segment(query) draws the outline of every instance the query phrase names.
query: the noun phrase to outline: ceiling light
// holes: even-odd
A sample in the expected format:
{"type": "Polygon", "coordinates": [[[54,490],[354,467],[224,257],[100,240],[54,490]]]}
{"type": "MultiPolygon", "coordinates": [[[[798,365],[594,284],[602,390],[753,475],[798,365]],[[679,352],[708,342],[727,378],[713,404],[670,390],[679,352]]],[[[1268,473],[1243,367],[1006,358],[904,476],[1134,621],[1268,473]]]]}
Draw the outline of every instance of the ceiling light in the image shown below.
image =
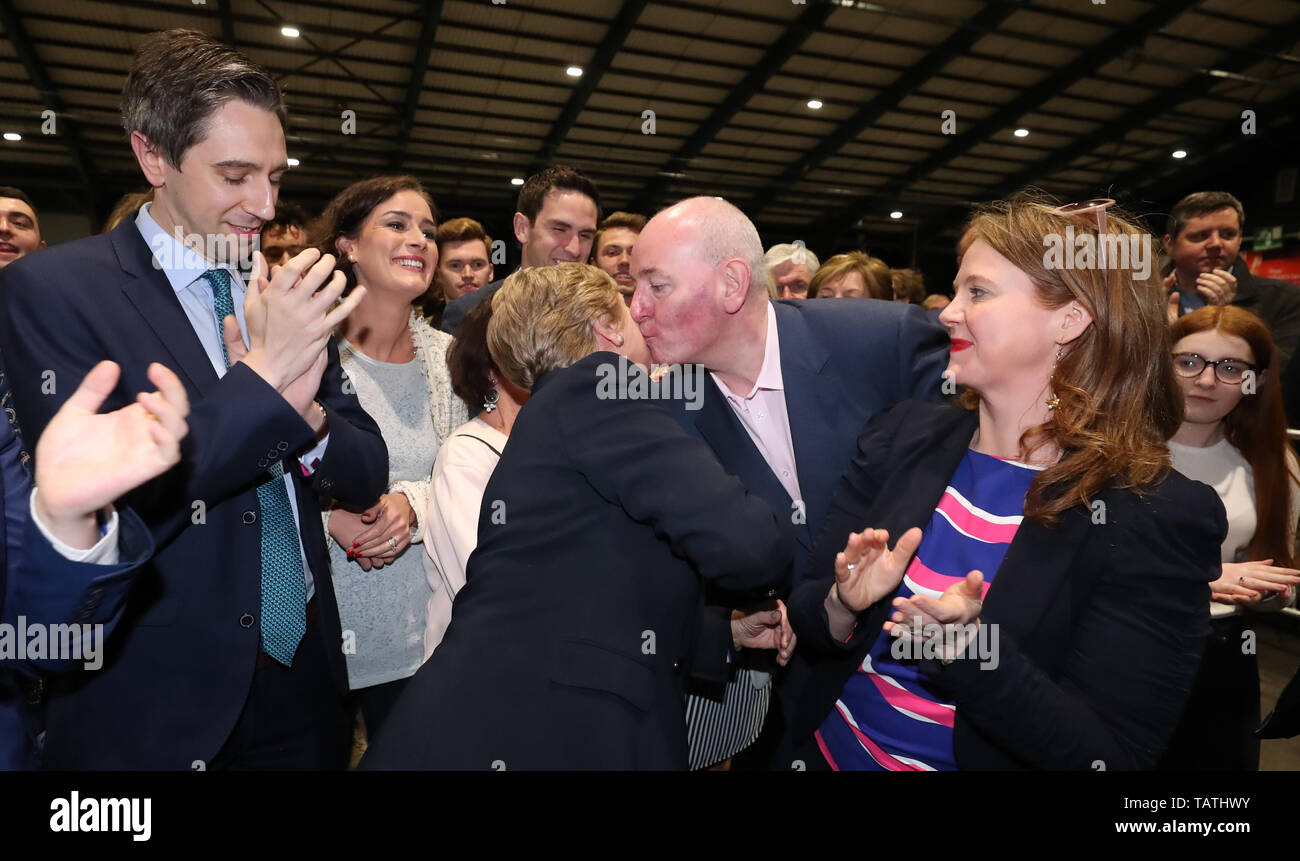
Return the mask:
{"type": "Polygon", "coordinates": [[[513,186],[522,186],[525,181],[523,178],[516,177],[509,180],[513,186]]]}
{"type": "Polygon", "coordinates": [[[300,160],[296,158],[287,158],[287,163],[289,167],[296,167],[300,164],[300,160]]]}
{"type": "Polygon", "coordinates": [[[895,210],[890,213],[890,219],[901,219],[903,216],[903,211],[895,210]]]}
{"type": "Polygon", "coordinates": [[[1029,135],[1029,130],[1025,128],[1018,128],[1014,130],[1014,136],[1022,138],[1029,135]]]}
{"type": "Polygon", "coordinates": [[[823,102],[818,99],[812,99],[807,102],[807,107],[810,109],[817,110],[823,108],[823,102]]]}
{"type": "Polygon", "coordinates": [[[573,77],[581,77],[583,73],[583,69],[578,66],[569,66],[566,70],[566,75],[573,77]]]}
{"type": "Polygon", "coordinates": [[[2,137],[7,141],[18,141],[22,139],[20,133],[10,132],[5,132],[2,137]]]}
{"type": "Polygon", "coordinates": [[[281,27],[281,35],[292,38],[296,38],[300,36],[300,32],[296,27],[288,26],[281,27]]]}
{"type": "Polygon", "coordinates": [[[1186,157],[1188,153],[1184,150],[1180,149],[1172,152],[1172,157],[1176,159],[1181,159],[1186,157]]]}

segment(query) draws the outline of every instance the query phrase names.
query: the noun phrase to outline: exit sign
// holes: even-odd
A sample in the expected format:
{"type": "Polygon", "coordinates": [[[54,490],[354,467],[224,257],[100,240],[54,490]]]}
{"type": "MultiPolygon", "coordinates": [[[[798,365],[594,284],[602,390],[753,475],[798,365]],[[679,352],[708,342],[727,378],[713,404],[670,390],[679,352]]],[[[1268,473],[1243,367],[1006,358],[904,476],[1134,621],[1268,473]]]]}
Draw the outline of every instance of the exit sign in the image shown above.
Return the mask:
{"type": "Polygon", "coordinates": [[[1282,226],[1278,225],[1261,229],[1258,234],[1254,237],[1253,244],[1253,250],[1258,251],[1277,249],[1282,247],[1283,241],[1282,226]]]}

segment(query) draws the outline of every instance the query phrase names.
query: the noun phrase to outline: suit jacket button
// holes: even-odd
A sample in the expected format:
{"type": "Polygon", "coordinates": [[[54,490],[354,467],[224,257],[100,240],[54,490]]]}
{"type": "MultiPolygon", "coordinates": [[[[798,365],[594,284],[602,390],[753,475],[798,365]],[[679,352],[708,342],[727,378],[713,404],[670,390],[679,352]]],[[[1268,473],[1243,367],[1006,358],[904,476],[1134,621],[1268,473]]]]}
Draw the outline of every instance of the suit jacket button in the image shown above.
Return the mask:
{"type": "Polygon", "coordinates": [[[321,488],[326,491],[332,487],[332,481],[327,478],[321,480],[321,488]]]}
{"type": "Polygon", "coordinates": [[[673,670],[675,671],[679,669],[680,665],[680,661],[676,660],[675,660],[672,665],[673,670]]]}
{"type": "Polygon", "coordinates": [[[243,524],[251,524],[255,522],[256,518],[256,512],[253,510],[246,510],[242,515],[243,524]]]}
{"type": "Polygon", "coordinates": [[[252,614],[246,613],[239,618],[239,623],[243,628],[248,629],[253,626],[255,620],[252,614]]]}
{"type": "Polygon", "coordinates": [[[257,464],[259,468],[263,468],[264,469],[268,467],[268,461],[265,459],[260,459],[257,464]]]}
{"type": "Polygon", "coordinates": [[[281,452],[288,451],[288,443],[285,441],[278,441],[277,444],[277,449],[281,452]]]}

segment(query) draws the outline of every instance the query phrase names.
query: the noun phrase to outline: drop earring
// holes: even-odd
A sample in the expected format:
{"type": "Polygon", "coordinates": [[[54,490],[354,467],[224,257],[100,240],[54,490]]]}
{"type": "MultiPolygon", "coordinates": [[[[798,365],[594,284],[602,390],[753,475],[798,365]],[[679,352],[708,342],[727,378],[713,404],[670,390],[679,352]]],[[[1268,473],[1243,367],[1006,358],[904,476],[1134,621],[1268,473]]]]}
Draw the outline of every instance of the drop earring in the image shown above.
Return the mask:
{"type": "Polygon", "coordinates": [[[1052,386],[1054,379],[1054,374],[1058,363],[1062,355],[1062,350],[1060,345],[1058,345],[1055,358],[1049,376],[1049,380],[1048,384],[1049,392],[1046,402],[1049,411],[1055,410],[1059,405],[1060,399],[1054,390],[1052,386]]]}
{"type": "Polygon", "coordinates": [[[492,388],[486,395],[483,405],[483,411],[489,413],[497,409],[499,398],[499,393],[496,388],[492,388]]]}

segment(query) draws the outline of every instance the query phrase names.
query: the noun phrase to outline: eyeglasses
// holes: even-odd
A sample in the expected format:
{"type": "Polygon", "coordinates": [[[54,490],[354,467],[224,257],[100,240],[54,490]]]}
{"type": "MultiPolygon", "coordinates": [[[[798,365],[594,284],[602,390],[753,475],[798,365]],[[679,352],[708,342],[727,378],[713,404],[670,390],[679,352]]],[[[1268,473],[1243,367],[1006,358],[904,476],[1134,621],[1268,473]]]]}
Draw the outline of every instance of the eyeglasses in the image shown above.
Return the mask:
{"type": "Polygon", "coordinates": [[[1253,365],[1239,359],[1229,358],[1216,361],[1209,361],[1195,353],[1177,353],[1173,355],[1175,372],[1181,377],[1190,378],[1199,377],[1207,366],[1213,366],[1216,378],[1226,384],[1238,384],[1242,382],[1247,372],[1256,370],[1253,365]]]}
{"type": "Polygon", "coordinates": [[[1108,234],[1106,226],[1106,210],[1117,204],[1114,199],[1105,198],[1066,204],[1055,208],[1054,213],[1066,216],[1083,216],[1091,213],[1095,214],[1098,234],[1097,253],[1098,268],[1105,269],[1107,265],[1106,258],[1106,243],[1100,240],[1108,234]]]}

